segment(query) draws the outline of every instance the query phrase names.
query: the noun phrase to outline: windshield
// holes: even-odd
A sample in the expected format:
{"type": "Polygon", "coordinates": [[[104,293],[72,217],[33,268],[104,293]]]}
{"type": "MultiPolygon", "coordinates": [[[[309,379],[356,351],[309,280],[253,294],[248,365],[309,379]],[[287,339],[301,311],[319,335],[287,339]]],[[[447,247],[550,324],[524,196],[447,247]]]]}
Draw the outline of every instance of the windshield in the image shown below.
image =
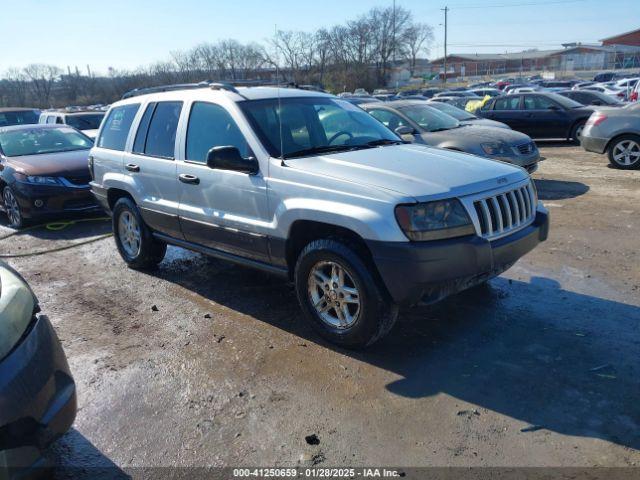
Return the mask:
{"type": "Polygon", "coordinates": [[[26,124],[37,124],[39,120],[39,112],[36,110],[24,110],[22,111],[8,111],[0,112],[0,127],[5,126],[19,125],[26,124]]]}
{"type": "Polygon", "coordinates": [[[466,111],[446,103],[434,102],[435,103],[428,105],[453,117],[458,120],[461,121],[473,120],[477,118],[476,116],[466,111]]]}
{"type": "Polygon", "coordinates": [[[400,109],[403,113],[422,128],[428,132],[432,132],[456,128],[460,126],[458,120],[447,114],[439,111],[432,107],[420,105],[411,105],[400,109]]]}
{"type": "Polygon", "coordinates": [[[87,149],[89,149],[93,146],[93,142],[87,137],[74,129],[66,127],[59,128],[41,128],[10,130],[0,131],[0,148],[5,155],[9,157],[63,152],[87,149]]]}
{"type": "Polygon", "coordinates": [[[66,116],[66,124],[80,130],[91,130],[98,129],[103,118],[105,114],[103,113],[97,113],[93,114],[69,115],[66,116]]]}
{"type": "Polygon", "coordinates": [[[254,100],[241,102],[240,106],[271,156],[288,158],[332,151],[344,151],[402,142],[397,136],[361,109],[344,100],[328,97],[303,97],[293,98],[254,100]]]}

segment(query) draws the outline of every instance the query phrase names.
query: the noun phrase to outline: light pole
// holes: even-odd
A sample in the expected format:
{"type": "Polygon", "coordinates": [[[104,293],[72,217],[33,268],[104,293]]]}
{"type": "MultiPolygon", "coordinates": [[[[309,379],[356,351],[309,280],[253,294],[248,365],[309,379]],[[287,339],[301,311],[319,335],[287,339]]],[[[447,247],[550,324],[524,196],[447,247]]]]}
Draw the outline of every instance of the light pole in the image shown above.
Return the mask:
{"type": "Polygon", "coordinates": [[[444,70],[444,74],[443,83],[446,83],[447,79],[447,16],[449,9],[446,5],[444,9],[442,9],[444,12],[444,58],[443,62],[444,70]]]}

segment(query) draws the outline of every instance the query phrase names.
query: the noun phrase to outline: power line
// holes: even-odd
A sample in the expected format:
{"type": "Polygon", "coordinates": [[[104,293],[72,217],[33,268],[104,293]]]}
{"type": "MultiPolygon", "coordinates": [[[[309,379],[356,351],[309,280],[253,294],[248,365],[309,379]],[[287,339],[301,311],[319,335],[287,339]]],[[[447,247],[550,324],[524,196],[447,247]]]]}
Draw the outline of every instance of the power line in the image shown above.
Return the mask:
{"type": "Polygon", "coordinates": [[[588,0],[550,0],[552,1],[531,2],[527,2],[508,4],[492,4],[470,5],[455,5],[450,8],[457,9],[467,9],[490,8],[507,8],[512,7],[531,6],[554,5],[576,3],[584,2],[588,0]]]}

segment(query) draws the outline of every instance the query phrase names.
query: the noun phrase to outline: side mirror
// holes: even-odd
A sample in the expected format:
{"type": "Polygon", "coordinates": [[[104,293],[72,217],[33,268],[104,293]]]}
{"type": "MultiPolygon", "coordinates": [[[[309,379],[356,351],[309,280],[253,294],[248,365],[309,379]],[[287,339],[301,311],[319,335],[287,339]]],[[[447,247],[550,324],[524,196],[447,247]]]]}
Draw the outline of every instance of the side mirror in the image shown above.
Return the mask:
{"type": "Polygon", "coordinates": [[[554,105],[550,105],[548,108],[548,110],[554,111],[558,111],[561,109],[558,106],[554,105]]]}
{"type": "Polygon", "coordinates": [[[401,136],[406,135],[412,135],[416,132],[415,131],[412,127],[406,126],[398,126],[394,131],[397,135],[401,136]]]}
{"type": "Polygon", "coordinates": [[[231,146],[218,146],[210,149],[207,155],[207,167],[214,169],[236,171],[251,174],[256,174],[259,170],[259,166],[257,161],[254,157],[246,158],[242,157],[237,147],[231,146]]]}

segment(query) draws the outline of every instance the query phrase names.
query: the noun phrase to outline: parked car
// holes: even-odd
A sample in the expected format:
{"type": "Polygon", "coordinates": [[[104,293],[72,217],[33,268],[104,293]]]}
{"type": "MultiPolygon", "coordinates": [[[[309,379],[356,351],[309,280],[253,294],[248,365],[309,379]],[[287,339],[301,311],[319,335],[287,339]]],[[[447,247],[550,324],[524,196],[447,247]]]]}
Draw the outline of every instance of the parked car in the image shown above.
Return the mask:
{"type": "Polygon", "coordinates": [[[584,87],[580,90],[589,91],[594,91],[598,92],[603,93],[619,100],[625,100],[626,96],[626,90],[621,89],[617,87],[610,85],[600,84],[590,85],[591,86],[584,87]]]}
{"type": "Polygon", "coordinates": [[[420,94],[428,98],[432,98],[435,94],[442,91],[442,89],[438,88],[425,88],[420,91],[420,94]]]}
{"type": "Polygon", "coordinates": [[[352,96],[350,97],[344,97],[344,101],[345,100],[355,105],[359,105],[364,103],[368,103],[383,102],[383,100],[379,99],[379,98],[367,96],[368,97],[352,96]]]}
{"type": "Polygon", "coordinates": [[[37,124],[40,113],[40,110],[29,108],[0,108],[0,127],[28,124],[37,124]]]}
{"type": "Polygon", "coordinates": [[[480,116],[507,124],[513,129],[524,133],[533,138],[560,138],[574,141],[574,143],[579,143],[579,137],[586,121],[594,110],[560,95],[553,93],[525,93],[497,97],[489,101],[477,112],[480,116]]]}
{"type": "Polygon", "coordinates": [[[475,88],[477,89],[472,89],[468,91],[480,97],[490,96],[493,97],[502,95],[502,91],[496,88],[475,88]]]}
{"type": "Polygon", "coordinates": [[[593,81],[598,83],[611,81],[615,79],[616,77],[616,73],[614,72],[602,72],[594,76],[593,81]]]}
{"type": "Polygon", "coordinates": [[[589,86],[596,84],[598,82],[589,81],[585,81],[587,82],[581,82],[577,83],[570,88],[573,90],[578,90],[583,88],[589,86]]]}
{"type": "Polygon", "coordinates": [[[61,124],[68,125],[76,129],[81,131],[90,138],[94,139],[100,126],[100,124],[105,114],[104,112],[88,111],[76,111],[72,112],[58,111],[47,111],[41,113],[39,119],[39,124],[61,124]]]}
{"type": "Polygon", "coordinates": [[[518,87],[507,90],[505,87],[505,92],[509,95],[513,94],[528,93],[534,93],[542,90],[541,89],[540,87],[532,86],[529,86],[525,87],[518,87]]]}
{"type": "Polygon", "coordinates": [[[394,94],[375,94],[373,98],[380,100],[385,102],[388,101],[394,100],[399,98],[401,98],[394,94]]]}
{"type": "Polygon", "coordinates": [[[548,219],[527,172],[512,165],[406,143],[361,109],[339,98],[314,92],[260,87],[235,88],[221,83],[204,87],[195,85],[190,89],[153,89],[112,104],[93,148],[93,193],[112,214],[115,243],[124,261],[132,268],[152,267],[161,261],[169,243],[293,279],[304,315],[323,337],[341,346],[358,347],[372,344],[392,328],[399,306],[433,302],[501,272],[547,237],[548,219]]]}
{"type": "Polygon", "coordinates": [[[611,165],[616,168],[623,169],[640,169],[640,103],[634,103],[622,108],[604,108],[593,113],[586,124],[582,135],[581,144],[585,150],[601,154],[607,153],[611,165]]]}
{"type": "Polygon", "coordinates": [[[462,125],[482,126],[500,128],[510,129],[509,126],[503,123],[483,118],[465,110],[458,108],[451,104],[442,102],[427,102],[428,105],[438,110],[455,118],[462,125]]]}
{"type": "Polygon", "coordinates": [[[37,299],[24,279],[6,263],[0,262],[0,478],[31,478],[37,468],[43,465],[42,457],[48,447],[58,438],[70,429],[75,419],[77,407],[75,384],[64,353],[49,319],[41,313],[37,299]]]}
{"type": "Polygon", "coordinates": [[[432,97],[428,102],[438,102],[450,104],[465,111],[467,103],[471,100],[478,100],[474,97],[446,97],[432,97]]]}
{"type": "Polygon", "coordinates": [[[472,98],[477,97],[479,96],[474,93],[466,91],[458,91],[448,90],[446,91],[439,92],[435,94],[434,93],[434,98],[443,97],[459,97],[472,98]]]}
{"type": "Polygon", "coordinates": [[[353,91],[354,96],[369,96],[370,94],[363,88],[358,88],[353,91]]]}
{"type": "Polygon", "coordinates": [[[531,173],[537,169],[537,163],[540,157],[536,145],[527,135],[502,128],[479,126],[465,126],[453,117],[436,109],[428,103],[402,100],[383,104],[365,104],[360,106],[386,126],[407,141],[463,152],[515,164],[526,169],[531,173]]]}
{"type": "Polygon", "coordinates": [[[2,193],[2,205],[8,217],[10,226],[20,229],[27,221],[37,218],[82,212],[101,211],[99,207],[92,196],[89,187],[90,174],[88,166],[89,149],[94,145],[91,139],[79,131],[69,126],[53,125],[25,125],[0,128],[0,189],[2,193]]]}
{"type": "Polygon", "coordinates": [[[639,101],[640,86],[640,82],[638,82],[635,86],[631,92],[629,96],[629,101],[631,102],[635,102],[639,101]]]}
{"type": "Polygon", "coordinates": [[[586,106],[598,106],[621,107],[626,104],[613,97],[600,92],[587,90],[563,90],[558,92],[558,94],[575,101],[586,106]]]}

